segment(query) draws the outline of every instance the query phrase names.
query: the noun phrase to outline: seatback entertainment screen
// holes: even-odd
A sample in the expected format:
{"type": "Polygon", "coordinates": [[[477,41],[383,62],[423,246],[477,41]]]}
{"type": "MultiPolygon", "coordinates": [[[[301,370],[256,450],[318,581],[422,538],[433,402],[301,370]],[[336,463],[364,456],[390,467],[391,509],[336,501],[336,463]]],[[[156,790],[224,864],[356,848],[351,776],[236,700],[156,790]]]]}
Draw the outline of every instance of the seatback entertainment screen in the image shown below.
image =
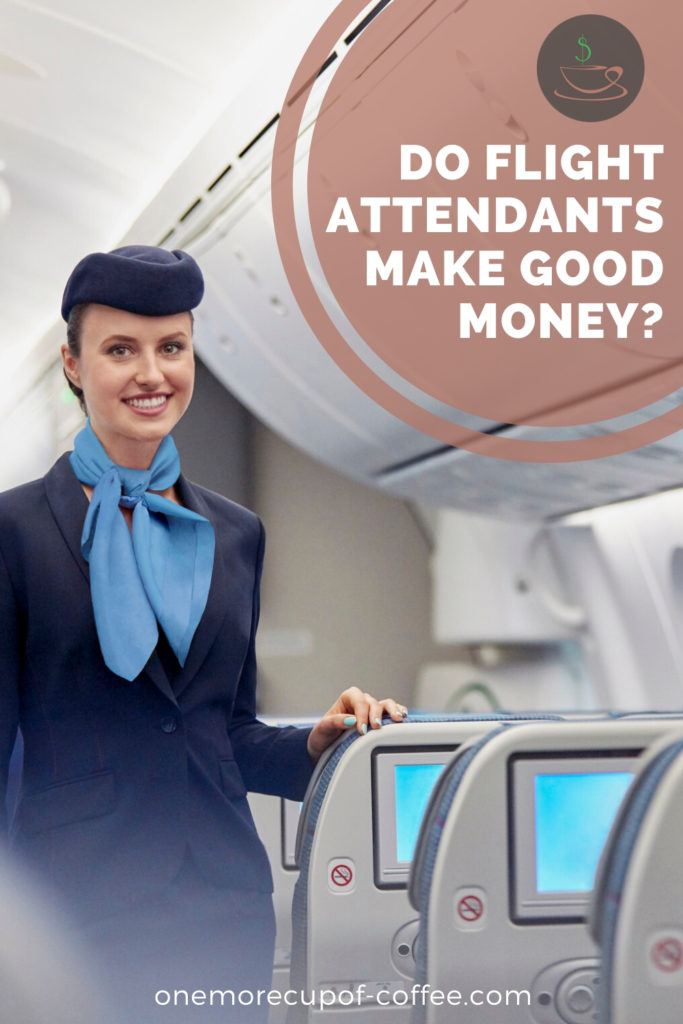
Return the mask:
{"type": "Polygon", "coordinates": [[[563,752],[557,756],[517,755],[510,766],[510,870],[512,918],[522,922],[538,920],[577,921],[585,917],[601,855],[614,820],[633,778],[636,755],[624,756],[617,751],[570,756],[563,752]]]}

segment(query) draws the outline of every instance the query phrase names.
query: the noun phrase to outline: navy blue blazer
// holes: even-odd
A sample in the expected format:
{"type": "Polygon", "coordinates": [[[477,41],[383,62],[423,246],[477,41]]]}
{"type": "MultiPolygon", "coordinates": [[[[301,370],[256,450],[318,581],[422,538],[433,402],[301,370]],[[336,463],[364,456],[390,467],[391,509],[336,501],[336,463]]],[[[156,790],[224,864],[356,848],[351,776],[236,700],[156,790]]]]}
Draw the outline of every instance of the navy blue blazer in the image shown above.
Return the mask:
{"type": "Polygon", "coordinates": [[[24,740],[24,768],[19,803],[8,836],[13,849],[63,893],[75,914],[83,919],[127,907],[163,888],[176,875],[188,844],[205,879],[220,886],[271,892],[272,877],[267,855],[255,829],[245,790],[302,799],[314,765],[305,747],[310,729],[269,727],[255,718],[255,635],[259,613],[259,589],[265,533],[256,514],[180,476],[176,485],[182,503],[212,521],[216,535],[215,559],[207,606],[193,639],[185,666],[171,683],[157,651],[132,683],[109,671],[100,652],[91,603],[88,566],[79,548],[88,501],[65,453],[43,478],[0,494],[0,806],[4,806],[8,764],[19,725],[24,740]]]}

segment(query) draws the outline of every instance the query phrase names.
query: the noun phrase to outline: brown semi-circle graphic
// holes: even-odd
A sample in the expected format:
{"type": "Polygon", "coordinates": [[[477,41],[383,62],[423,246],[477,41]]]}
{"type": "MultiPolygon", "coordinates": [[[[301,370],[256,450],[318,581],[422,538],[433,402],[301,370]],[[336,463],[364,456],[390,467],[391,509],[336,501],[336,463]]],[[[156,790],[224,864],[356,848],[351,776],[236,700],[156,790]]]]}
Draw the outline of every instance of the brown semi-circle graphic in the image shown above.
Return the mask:
{"type": "Polygon", "coordinates": [[[676,182],[683,155],[676,44],[683,19],[676,6],[663,13],[664,23],[651,27],[635,2],[619,4],[619,19],[630,26],[648,57],[648,73],[637,101],[620,116],[599,124],[573,122],[549,106],[535,79],[538,51],[554,22],[533,0],[507,5],[485,0],[393,1],[365,30],[337,64],[316,118],[308,157],[307,198],[310,231],[319,265],[314,276],[302,249],[294,200],[294,159],[302,117],[319,69],[366,5],[356,0],[343,0],[309,45],[291,84],[278,124],[272,170],[273,213],[279,250],[292,290],[314,334],[343,372],[375,402],[416,429],[444,443],[501,459],[558,463],[603,457],[645,446],[683,428],[683,409],[669,397],[683,388],[683,350],[676,321],[675,269],[682,222],[676,182]],[[410,397],[380,375],[345,338],[313,281],[321,274],[344,316],[383,366],[413,389],[410,397]],[[554,440],[508,437],[452,422],[459,414],[499,423],[552,430],[554,440]],[[368,286],[369,250],[385,271],[389,253],[402,253],[402,284],[397,272],[368,286]],[[423,177],[401,177],[401,146],[414,145],[413,170],[424,157],[432,165],[423,177]],[[329,230],[339,197],[346,197],[358,230],[329,230]],[[476,334],[462,336],[462,306],[470,304],[476,334]],[[467,220],[471,209],[488,211],[488,231],[467,220]],[[570,436],[589,424],[604,425],[591,436],[570,436]],[[494,282],[496,262],[503,265],[503,284],[494,282]],[[454,412],[449,419],[433,410],[439,404],[454,412]],[[451,218],[450,231],[428,230],[451,218]],[[456,230],[455,220],[462,213],[467,230],[456,230]],[[486,147],[499,147],[494,167],[486,147]],[[626,416],[625,430],[607,427],[626,416]],[[461,172],[459,149],[469,165],[461,172]],[[524,214],[524,227],[509,229],[524,214]],[[450,146],[439,167],[436,157],[450,146]],[[404,230],[412,207],[411,231],[404,230]],[[487,31],[496,17],[496,35],[487,31]]]}

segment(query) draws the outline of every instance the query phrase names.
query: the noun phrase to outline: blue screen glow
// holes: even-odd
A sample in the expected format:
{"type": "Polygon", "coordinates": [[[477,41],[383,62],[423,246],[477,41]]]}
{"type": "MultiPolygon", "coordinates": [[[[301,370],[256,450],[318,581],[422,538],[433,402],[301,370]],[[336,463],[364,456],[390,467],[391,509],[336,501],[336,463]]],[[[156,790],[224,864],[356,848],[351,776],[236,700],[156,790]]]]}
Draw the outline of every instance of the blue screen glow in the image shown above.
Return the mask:
{"type": "Polygon", "coordinates": [[[593,772],[582,774],[537,774],[535,781],[536,869],[536,885],[538,893],[555,892],[588,892],[592,890],[599,859],[613,821],[633,776],[632,772],[593,772]]]}
{"type": "Polygon", "coordinates": [[[415,846],[422,819],[433,788],[444,767],[444,764],[406,764],[395,766],[395,796],[396,818],[397,862],[412,862],[415,846]]]}

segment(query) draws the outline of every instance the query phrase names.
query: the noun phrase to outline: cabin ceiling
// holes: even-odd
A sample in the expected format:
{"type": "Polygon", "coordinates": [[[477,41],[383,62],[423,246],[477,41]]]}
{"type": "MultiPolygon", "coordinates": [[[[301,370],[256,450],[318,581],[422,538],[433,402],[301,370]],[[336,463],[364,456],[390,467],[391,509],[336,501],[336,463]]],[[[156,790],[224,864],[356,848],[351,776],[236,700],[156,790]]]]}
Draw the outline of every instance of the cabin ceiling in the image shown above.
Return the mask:
{"type": "Polygon", "coordinates": [[[3,371],[0,381],[0,414],[30,385],[31,368],[37,368],[39,343],[58,318],[61,294],[68,272],[86,252],[113,248],[216,117],[239,90],[244,73],[254,71],[260,36],[284,26],[292,4],[283,0],[192,0],[118,0],[108,3],[89,0],[0,0],[0,349],[3,371]],[[8,187],[12,208],[2,216],[2,182],[8,187]]]}

